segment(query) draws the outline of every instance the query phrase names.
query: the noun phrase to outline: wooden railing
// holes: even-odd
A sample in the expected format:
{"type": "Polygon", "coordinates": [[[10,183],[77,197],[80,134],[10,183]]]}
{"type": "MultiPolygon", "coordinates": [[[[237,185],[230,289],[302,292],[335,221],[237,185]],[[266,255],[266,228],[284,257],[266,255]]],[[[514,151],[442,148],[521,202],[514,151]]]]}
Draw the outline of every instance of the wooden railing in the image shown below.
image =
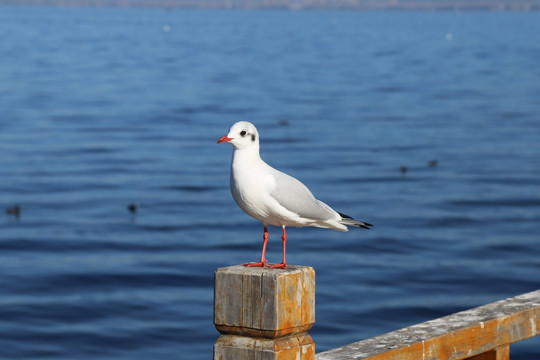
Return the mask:
{"type": "Polygon", "coordinates": [[[510,344],[530,338],[540,334],[540,290],[457,313],[338,348],[317,354],[315,360],[344,360],[348,359],[379,360],[440,360],[444,359],[453,360],[508,360],[510,356],[510,344]]]}
{"type": "Polygon", "coordinates": [[[285,270],[235,266],[218,269],[215,274],[214,322],[221,335],[214,346],[214,360],[221,360],[353,360],[509,360],[511,344],[540,334],[540,290],[457,313],[324,352],[315,355],[315,345],[308,332],[315,320],[315,273],[311,267],[291,266],[285,270]]]}

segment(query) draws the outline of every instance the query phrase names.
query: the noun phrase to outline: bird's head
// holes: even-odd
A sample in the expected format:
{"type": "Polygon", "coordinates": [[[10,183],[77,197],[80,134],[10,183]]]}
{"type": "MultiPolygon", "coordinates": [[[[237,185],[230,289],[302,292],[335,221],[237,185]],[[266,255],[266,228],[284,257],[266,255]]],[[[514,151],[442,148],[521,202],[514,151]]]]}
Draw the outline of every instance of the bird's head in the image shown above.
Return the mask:
{"type": "Polygon", "coordinates": [[[258,147],[259,141],[259,135],[255,126],[247,121],[241,121],[234,124],[227,135],[220,138],[217,141],[218,145],[220,143],[229,142],[233,145],[235,149],[242,149],[252,147],[258,147]]]}

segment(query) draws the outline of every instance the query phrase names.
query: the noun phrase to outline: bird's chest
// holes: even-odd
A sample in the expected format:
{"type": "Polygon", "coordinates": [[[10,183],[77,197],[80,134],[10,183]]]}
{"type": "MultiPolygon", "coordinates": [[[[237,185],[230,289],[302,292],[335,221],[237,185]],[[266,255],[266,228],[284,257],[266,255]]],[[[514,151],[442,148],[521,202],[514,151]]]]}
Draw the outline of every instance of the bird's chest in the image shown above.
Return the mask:
{"type": "Polygon", "coordinates": [[[234,168],[234,165],[231,172],[230,186],[232,195],[235,201],[245,212],[261,221],[271,215],[272,209],[271,202],[272,200],[269,194],[274,186],[273,177],[265,176],[259,172],[252,171],[248,168],[234,168]]]}

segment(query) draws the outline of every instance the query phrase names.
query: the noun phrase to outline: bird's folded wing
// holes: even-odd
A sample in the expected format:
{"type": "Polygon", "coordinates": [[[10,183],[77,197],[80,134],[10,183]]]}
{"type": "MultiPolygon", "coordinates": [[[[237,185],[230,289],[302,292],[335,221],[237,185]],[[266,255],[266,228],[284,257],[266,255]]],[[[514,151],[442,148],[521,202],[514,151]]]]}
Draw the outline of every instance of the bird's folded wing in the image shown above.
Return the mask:
{"type": "Polygon", "coordinates": [[[275,180],[275,186],[271,189],[270,194],[281,205],[287,209],[303,218],[317,220],[328,220],[336,218],[337,213],[324,203],[316,199],[307,187],[298,180],[288,175],[277,170],[273,169],[275,171],[272,174],[275,180]]]}

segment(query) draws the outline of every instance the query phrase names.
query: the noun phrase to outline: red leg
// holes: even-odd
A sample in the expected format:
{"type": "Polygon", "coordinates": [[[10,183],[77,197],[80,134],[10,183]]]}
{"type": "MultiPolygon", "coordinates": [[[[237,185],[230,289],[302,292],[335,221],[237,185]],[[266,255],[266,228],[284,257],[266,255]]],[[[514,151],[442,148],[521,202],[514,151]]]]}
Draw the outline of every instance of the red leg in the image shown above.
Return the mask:
{"type": "Polygon", "coordinates": [[[251,267],[262,267],[266,266],[267,261],[265,258],[266,249],[268,238],[268,230],[266,225],[264,225],[263,244],[261,258],[260,262],[248,263],[241,264],[244,266],[251,267]]]}
{"type": "Polygon", "coordinates": [[[287,268],[286,259],[286,240],[287,238],[286,233],[285,226],[282,226],[283,232],[282,238],[283,244],[283,259],[281,264],[277,264],[269,266],[272,268],[279,268],[283,269],[287,268]]]}

